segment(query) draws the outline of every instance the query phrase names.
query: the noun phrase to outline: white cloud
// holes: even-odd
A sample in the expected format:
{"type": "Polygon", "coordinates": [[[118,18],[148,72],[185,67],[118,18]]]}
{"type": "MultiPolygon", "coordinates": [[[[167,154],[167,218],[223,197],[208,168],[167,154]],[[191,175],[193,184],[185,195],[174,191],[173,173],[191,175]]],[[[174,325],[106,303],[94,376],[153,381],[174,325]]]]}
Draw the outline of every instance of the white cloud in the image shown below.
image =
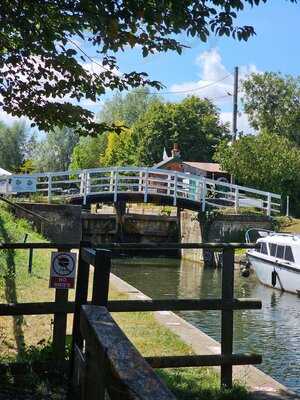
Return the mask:
{"type": "MultiPolygon", "coordinates": [[[[196,81],[191,81],[175,84],[170,87],[171,92],[188,92],[181,95],[195,94],[203,98],[205,97],[213,100],[226,99],[224,98],[231,99],[227,94],[232,94],[233,90],[234,77],[232,72],[228,70],[222,62],[222,59],[218,49],[214,48],[198,55],[195,61],[196,65],[200,68],[199,73],[200,80],[196,81]]],[[[239,78],[242,80],[251,73],[258,71],[255,65],[251,64],[242,66],[239,69],[239,78]]]]}
{"type": "Polygon", "coordinates": [[[11,115],[0,109],[0,121],[5,123],[7,125],[11,125],[15,122],[17,122],[23,120],[23,118],[16,117],[11,115]]]}
{"type": "MultiPolygon", "coordinates": [[[[237,124],[238,128],[238,132],[242,132],[244,135],[249,134],[255,134],[256,132],[250,125],[247,115],[244,113],[239,113],[238,118],[237,124]]],[[[232,128],[232,112],[221,112],[220,114],[220,118],[223,123],[228,122],[229,122],[230,128],[231,130],[232,128]]]]}
{"type": "MultiPolygon", "coordinates": [[[[232,99],[234,80],[233,72],[232,72],[223,64],[221,55],[217,47],[210,50],[200,53],[195,60],[196,65],[200,68],[198,74],[200,78],[198,81],[191,81],[174,84],[170,87],[170,91],[182,96],[195,95],[204,98],[208,98],[217,103],[222,108],[226,104],[228,110],[228,104],[232,103],[232,99]]],[[[247,116],[243,113],[240,113],[238,120],[238,131],[242,131],[245,133],[254,133],[254,129],[250,127],[247,116]]],[[[257,68],[253,63],[248,65],[239,66],[239,80],[241,81],[246,78],[250,73],[259,72],[257,68]]],[[[230,127],[232,124],[232,112],[221,112],[221,120],[230,122],[230,127]]],[[[240,89],[239,93],[239,97],[242,97],[242,93],[240,89]]]]}

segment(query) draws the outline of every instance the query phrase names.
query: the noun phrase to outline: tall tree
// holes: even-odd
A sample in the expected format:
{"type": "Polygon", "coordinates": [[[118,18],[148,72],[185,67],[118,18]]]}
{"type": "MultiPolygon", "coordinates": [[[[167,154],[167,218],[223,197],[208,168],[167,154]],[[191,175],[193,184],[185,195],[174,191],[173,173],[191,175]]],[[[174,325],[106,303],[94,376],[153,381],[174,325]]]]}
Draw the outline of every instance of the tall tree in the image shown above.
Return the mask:
{"type": "Polygon", "coordinates": [[[169,148],[173,147],[173,143],[178,143],[180,147],[182,158],[191,161],[211,161],[216,146],[222,139],[226,138],[229,132],[228,126],[220,121],[218,110],[212,102],[206,99],[204,100],[192,95],[179,103],[165,103],[157,102],[150,106],[148,110],[132,127],[132,140],[135,144],[133,147],[136,157],[136,163],[140,165],[153,165],[161,160],[164,148],[169,148]]]}
{"type": "Polygon", "coordinates": [[[79,137],[77,133],[72,129],[66,127],[62,128],[57,127],[50,131],[47,135],[45,139],[37,146],[34,154],[34,158],[33,162],[36,170],[41,171],[63,171],[68,169],[71,160],[71,156],[75,145],[78,143],[79,137]]]}
{"type": "Polygon", "coordinates": [[[149,88],[139,88],[130,92],[124,96],[120,93],[115,94],[111,99],[106,101],[103,106],[99,114],[99,120],[102,122],[106,122],[110,124],[114,123],[117,121],[123,121],[125,125],[129,127],[133,125],[148,108],[152,104],[160,100],[160,98],[155,95],[151,95],[149,88]]]}
{"type": "Polygon", "coordinates": [[[0,123],[0,167],[8,170],[12,172],[19,172],[21,166],[24,160],[24,153],[26,141],[27,128],[24,123],[16,122],[10,127],[4,124],[5,123],[0,123]]]}
{"type": "Polygon", "coordinates": [[[300,78],[294,78],[290,76],[283,76],[277,73],[268,72],[263,74],[252,74],[248,79],[243,82],[244,96],[244,107],[245,111],[248,115],[251,125],[257,130],[266,130],[284,136],[295,141],[300,145],[300,78]]]}
{"type": "Polygon", "coordinates": [[[75,145],[72,153],[70,166],[70,170],[87,169],[100,167],[100,156],[104,153],[107,146],[107,133],[102,134],[95,137],[80,137],[79,143],[75,145]]]}
{"type": "Polygon", "coordinates": [[[134,142],[133,138],[133,134],[132,130],[124,127],[119,135],[115,132],[109,132],[108,136],[107,145],[104,153],[100,155],[100,164],[103,166],[119,166],[134,165],[136,162],[136,155],[137,147],[134,142]]]}
{"type": "Polygon", "coordinates": [[[300,215],[300,151],[294,143],[286,138],[278,135],[269,133],[265,131],[258,135],[254,135],[244,136],[234,143],[230,145],[225,141],[220,144],[215,155],[215,160],[221,164],[222,168],[232,174],[240,184],[257,188],[263,190],[290,196],[292,199],[292,205],[297,214],[300,215]]]}
{"type": "Polygon", "coordinates": [[[158,0],[133,1],[117,0],[94,1],[90,0],[48,0],[2,0],[0,6],[0,29],[1,33],[0,62],[1,75],[0,88],[1,104],[4,110],[16,116],[25,115],[35,122],[42,130],[49,131],[54,126],[68,126],[89,133],[99,133],[99,129],[106,127],[94,121],[93,113],[82,107],[64,99],[68,98],[80,100],[85,98],[94,101],[109,89],[122,90],[146,85],[157,88],[161,87],[160,83],[149,79],[146,73],[139,72],[119,73],[115,54],[120,50],[124,51],[128,47],[140,49],[144,57],[151,53],[171,50],[181,53],[184,45],[177,40],[185,34],[197,37],[204,42],[210,34],[232,36],[240,40],[246,40],[254,34],[253,26],[236,26],[236,20],[246,5],[256,6],[269,0],[175,0],[164,1],[158,0]],[[81,49],[78,40],[93,46],[101,56],[99,73],[94,72],[84,64],[94,62],[87,52],[81,49]]]}

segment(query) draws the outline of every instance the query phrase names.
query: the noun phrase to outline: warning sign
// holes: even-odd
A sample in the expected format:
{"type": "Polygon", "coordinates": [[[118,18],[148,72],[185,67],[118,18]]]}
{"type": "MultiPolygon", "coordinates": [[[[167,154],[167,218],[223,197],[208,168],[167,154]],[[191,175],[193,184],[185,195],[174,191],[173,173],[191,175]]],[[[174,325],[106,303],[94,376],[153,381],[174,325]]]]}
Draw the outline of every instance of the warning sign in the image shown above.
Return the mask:
{"type": "Polygon", "coordinates": [[[49,287],[57,289],[70,289],[74,288],[76,268],[76,260],[77,254],[69,252],[52,252],[51,257],[51,261],[50,278],[49,287]]]}

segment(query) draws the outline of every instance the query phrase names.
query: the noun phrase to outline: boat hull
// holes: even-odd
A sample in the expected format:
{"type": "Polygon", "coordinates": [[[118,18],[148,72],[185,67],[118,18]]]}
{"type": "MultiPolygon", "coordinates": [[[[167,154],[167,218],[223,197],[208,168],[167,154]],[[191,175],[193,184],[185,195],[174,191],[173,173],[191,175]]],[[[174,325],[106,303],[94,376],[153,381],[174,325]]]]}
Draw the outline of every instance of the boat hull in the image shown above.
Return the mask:
{"type": "Polygon", "coordinates": [[[295,268],[282,266],[282,265],[268,261],[252,255],[248,253],[248,257],[251,265],[255,271],[259,281],[265,285],[284,291],[292,293],[299,294],[300,292],[300,269],[296,270],[295,268]],[[276,273],[276,283],[274,287],[272,284],[272,273],[275,269],[276,273]]]}

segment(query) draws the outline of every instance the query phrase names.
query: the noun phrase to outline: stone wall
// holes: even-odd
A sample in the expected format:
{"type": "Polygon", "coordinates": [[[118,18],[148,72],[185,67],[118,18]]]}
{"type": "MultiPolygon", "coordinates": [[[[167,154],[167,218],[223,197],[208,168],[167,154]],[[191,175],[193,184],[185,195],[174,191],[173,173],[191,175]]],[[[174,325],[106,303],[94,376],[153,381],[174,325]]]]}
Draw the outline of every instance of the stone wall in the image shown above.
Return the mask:
{"type": "MultiPolygon", "coordinates": [[[[182,243],[203,242],[201,241],[212,242],[245,242],[245,232],[250,228],[262,228],[272,230],[273,228],[273,221],[271,217],[256,215],[214,215],[208,216],[205,214],[185,210],[180,213],[181,241],[182,243]]],[[[205,259],[209,262],[211,258],[209,253],[204,253],[200,250],[182,250],[181,254],[183,258],[188,259],[192,261],[201,262],[205,259]]]]}
{"type": "Polygon", "coordinates": [[[81,206],[71,205],[60,205],[36,203],[22,203],[19,205],[47,219],[50,222],[48,223],[18,208],[14,208],[13,211],[18,218],[24,218],[30,221],[36,229],[51,241],[53,242],[66,243],[79,243],[82,235],[81,224],[81,206]]]}

